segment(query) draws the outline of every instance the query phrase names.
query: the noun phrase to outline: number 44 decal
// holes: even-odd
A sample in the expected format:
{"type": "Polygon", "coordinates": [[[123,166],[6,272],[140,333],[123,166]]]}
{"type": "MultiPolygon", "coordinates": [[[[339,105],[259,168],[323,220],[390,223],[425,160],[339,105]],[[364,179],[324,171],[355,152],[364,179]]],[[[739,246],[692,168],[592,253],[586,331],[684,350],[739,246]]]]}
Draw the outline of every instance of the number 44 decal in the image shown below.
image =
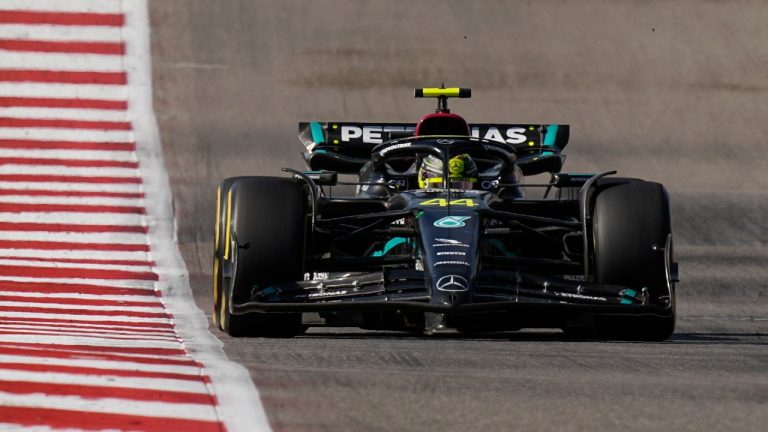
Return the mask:
{"type": "Polygon", "coordinates": [[[473,207],[478,206],[474,199],[465,198],[448,201],[447,199],[441,198],[436,198],[427,200],[421,202],[420,205],[425,206],[437,206],[441,207],[454,206],[460,206],[473,207]]]}

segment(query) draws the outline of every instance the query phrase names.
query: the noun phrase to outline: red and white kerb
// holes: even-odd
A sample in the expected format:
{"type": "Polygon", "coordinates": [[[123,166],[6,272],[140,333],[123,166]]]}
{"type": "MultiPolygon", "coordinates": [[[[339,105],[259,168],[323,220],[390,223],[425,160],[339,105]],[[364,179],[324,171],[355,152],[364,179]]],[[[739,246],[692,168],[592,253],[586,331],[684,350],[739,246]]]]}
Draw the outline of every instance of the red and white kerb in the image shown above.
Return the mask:
{"type": "Polygon", "coordinates": [[[143,56],[148,70],[148,54],[140,47],[131,47],[129,34],[148,33],[145,19],[130,21],[131,13],[146,15],[146,0],[0,0],[0,429],[52,429],[168,431],[217,431],[240,429],[237,422],[226,422],[206,367],[191,355],[161,294],[161,273],[154,257],[147,212],[154,204],[146,202],[144,162],[137,155],[136,115],[146,115],[131,106],[130,82],[138,72],[125,66],[138,61],[129,55],[143,56]]]}

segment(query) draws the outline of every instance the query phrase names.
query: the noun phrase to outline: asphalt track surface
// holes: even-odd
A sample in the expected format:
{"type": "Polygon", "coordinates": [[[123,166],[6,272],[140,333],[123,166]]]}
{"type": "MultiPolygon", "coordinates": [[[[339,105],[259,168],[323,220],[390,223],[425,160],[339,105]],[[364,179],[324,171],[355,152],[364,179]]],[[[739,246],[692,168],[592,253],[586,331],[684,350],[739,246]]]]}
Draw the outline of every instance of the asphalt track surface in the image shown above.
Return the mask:
{"type": "Polygon", "coordinates": [[[412,88],[440,84],[473,87],[474,98],[450,104],[471,122],[551,122],[572,124],[566,171],[587,172],[618,169],[620,174],[664,182],[671,194],[677,255],[682,282],[678,287],[678,330],[666,343],[572,342],[557,332],[522,332],[476,338],[430,338],[347,329],[314,331],[292,340],[233,339],[219,333],[229,357],[249,367],[275,431],[493,430],[763,430],[768,418],[768,148],[768,5],[761,1],[614,2],[610,1],[467,2],[253,1],[164,0],[151,3],[154,100],[177,212],[180,245],[199,307],[210,314],[210,267],[215,187],[225,176],[278,173],[281,166],[302,168],[295,127],[299,120],[415,121],[433,108],[433,100],[412,100],[412,88]]]}

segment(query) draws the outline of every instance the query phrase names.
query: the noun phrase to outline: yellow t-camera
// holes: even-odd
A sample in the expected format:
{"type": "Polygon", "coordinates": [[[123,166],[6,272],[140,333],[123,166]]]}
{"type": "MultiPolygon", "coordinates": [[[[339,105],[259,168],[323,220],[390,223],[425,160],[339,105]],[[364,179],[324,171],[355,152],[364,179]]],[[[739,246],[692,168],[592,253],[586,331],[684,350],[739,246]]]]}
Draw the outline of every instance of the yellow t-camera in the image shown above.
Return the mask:
{"type": "Polygon", "coordinates": [[[450,97],[467,98],[471,97],[471,88],[460,88],[456,87],[454,88],[419,88],[415,89],[415,97],[419,98],[432,97],[438,98],[441,97],[449,98],[450,97]]]}

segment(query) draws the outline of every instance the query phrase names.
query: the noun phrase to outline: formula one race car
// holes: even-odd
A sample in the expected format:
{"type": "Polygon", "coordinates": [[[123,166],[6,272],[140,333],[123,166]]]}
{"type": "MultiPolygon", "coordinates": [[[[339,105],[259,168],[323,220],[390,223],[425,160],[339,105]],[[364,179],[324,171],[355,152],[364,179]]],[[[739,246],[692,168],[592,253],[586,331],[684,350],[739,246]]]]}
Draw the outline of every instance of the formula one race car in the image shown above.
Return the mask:
{"type": "Polygon", "coordinates": [[[469,88],[417,88],[416,97],[437,97],[438,109],[416,124],[327,122],[300,123],[299,130],[309,171],[286,170],[288,177],[235,177],[224,180],[218,190],[213,269],[214,320],[220,329],[234,336],[292,337],[312,325],[415,331],[427,333],[501,331],[535,327],[559,328],[571,335],[662,341],[674,332],[677,265],[674,261],[668,196],[662,184],[635,179],[614,177],[615,171],[592,174],[561,173],[570,127],[563,125],[469,124],[446,108],[449,97],[470,97],[469,88]],[[522,177],[549,173],[550,182],[525,184],[522,177]],[[341,182],[338,174],[355,174],[358,181],[341,182]],[[344,196],[332,193],[340,187],[358,188],[344,196]],[[534,188],[541,188],[537,198],[526,198],[534,188]]]}

